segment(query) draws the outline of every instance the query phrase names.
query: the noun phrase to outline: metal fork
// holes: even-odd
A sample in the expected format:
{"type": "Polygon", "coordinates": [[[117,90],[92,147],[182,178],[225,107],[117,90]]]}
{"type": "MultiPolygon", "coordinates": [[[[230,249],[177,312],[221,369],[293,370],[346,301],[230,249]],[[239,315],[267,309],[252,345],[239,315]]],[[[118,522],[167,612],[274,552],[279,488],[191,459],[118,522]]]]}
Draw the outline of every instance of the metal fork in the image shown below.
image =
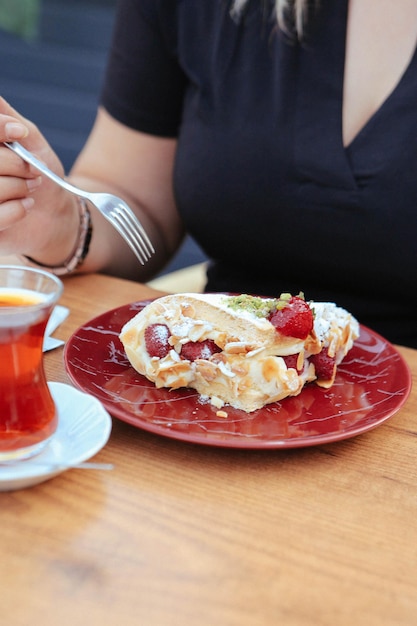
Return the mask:
{"type": "Polygon", "coordinates": [[[155,251],[153,246],[143,227],[129,206],[120,198],[114,195],[107,193],[97,193],[87,192],[78,188],[64,180],[50,170],[30,152],[17,142],[4,142],[4,144],[24,160],[32,165],[57,184],[70,192],[91,202],[113,226],[125,240],[135,254],[142,265],[150,258],[155,251]]]}

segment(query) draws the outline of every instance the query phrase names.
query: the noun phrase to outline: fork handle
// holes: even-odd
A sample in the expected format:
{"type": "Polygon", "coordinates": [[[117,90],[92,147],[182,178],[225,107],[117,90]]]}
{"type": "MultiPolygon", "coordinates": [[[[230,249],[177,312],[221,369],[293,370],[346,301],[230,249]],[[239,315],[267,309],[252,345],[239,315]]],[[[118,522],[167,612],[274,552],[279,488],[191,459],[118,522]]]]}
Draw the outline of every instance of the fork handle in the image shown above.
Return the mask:
{"type": "Polygon", "coordinates": [[[87,195],[83,191],[72,185],[54,173],[49,168],[30,152],[23,147],[19,142],[4,142],[4,145],[10,149],[23,159],[26,162],[32,165],[50,179],[63,188],[70,192],[79,196],[87,198],[87,195]]]}

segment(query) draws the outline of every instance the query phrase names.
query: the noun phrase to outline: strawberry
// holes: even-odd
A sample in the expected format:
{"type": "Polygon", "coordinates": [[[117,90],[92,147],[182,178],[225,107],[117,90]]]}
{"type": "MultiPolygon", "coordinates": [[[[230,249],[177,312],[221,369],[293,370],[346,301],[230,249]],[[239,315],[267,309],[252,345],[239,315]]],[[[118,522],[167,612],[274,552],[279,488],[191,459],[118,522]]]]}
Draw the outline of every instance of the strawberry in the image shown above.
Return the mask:
{"type": "Polygon", "coordinates": [[[209,359],[212,355],[221,351],[221,349],[217,346],[213,340],[208,339],[200,342],[188,342],[183,345],[181,351],[181,357],[190,361],[193,361],[197,359],[209,359]]]}
{"type": "Polygon", "coordinates": [[[144,334],[145,338],[145,343],[148,354],[152,357],[164,358],[168,354],[171,348],[168,341],[170,336],[170,332],[167,326],[164,324],[155,323],[147,327],[144,334]]]}
{"type": "Polygon", "coordinates": [[[297,372],[303,371],[301,370],[303,369],[300,370],[297,368],[298,354],[293,354],[295,355],[288,355],[283,357],[284,360],[287,368],[291,368],[297,370],[297,372]]]}
{"type": "Polygon", "coordinates": [[[305,340],[313,328],[313,312],[305,300],[297,296],[291,296],[282,307],[278,308],[270,314],[269,319],[279,334],[305,340]]]}
{"type": "Polygon", "coordinates": [[[336,365],[334,357],[330,357],[326,349],[323,348],[320,353],[311,356],[310,361],[315,365],[315,371],[316,375],[319,380],[331,380],[333,376],[335,367],[336,365]]]}

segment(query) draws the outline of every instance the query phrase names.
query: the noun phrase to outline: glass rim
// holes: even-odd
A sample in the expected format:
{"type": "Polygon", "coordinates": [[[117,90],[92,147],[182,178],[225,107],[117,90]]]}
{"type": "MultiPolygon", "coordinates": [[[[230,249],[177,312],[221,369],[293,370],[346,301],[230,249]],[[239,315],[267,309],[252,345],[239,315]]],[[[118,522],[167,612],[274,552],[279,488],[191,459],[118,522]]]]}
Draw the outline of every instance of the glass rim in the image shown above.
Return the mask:
{"type": "MultiPolygon", "coordinates": [[[[5,314],[15,311],[32,310],[33,311],[47,307],[52,305],[58,301],[62,294],[64,286],[62,280],[51,272],[48,271],[41,268],[31,267],[23,265],[11,264],[0,264],[0,272],[9,270],[13,271],[14,270],[41,276],[53,282],[56,286],[56,290],[49,293],[42,293],[42,299],[38,302],[21,306],[23,305],[8,305],[0,306],[0,315],[2,312],[5,314]]],[[[5,286],[0,285],[0,289],[25,289],[30,290],[30,288],[24,287],[14,287],[5,285],[5,286]]]]}

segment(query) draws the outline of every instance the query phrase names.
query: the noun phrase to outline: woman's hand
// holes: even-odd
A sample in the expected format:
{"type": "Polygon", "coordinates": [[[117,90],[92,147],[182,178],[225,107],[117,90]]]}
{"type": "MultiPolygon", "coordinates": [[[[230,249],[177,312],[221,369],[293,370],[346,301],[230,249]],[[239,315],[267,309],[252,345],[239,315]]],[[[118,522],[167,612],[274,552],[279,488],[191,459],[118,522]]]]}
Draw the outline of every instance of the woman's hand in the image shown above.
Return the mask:
{"type": "Polygon", "coordinates": [[[40,176],[36,169],[26,163],[2,143],[6,141],[18,141],[61,177],[65,174],[60,161],[36,126],[13,109],[4,99],[0,97],[0,255],[23,254],[41,259],[43,263],[60,264],[71,252],[78,229],[78,215],[75,199],[45,177],[40,176]]]}
{"type": "MultiPolygon", "coordinates": [[[[107,191],[125,199],[137,215],[154,244],[156,252],[148,263],[142,266],[123,240],[97,210],[92,207],[93,232],[89,254],[79,271],[99,271],[140,280],[146,280],[157,273],[175,251],[183,238],[183,227],[175,205],[173,194],[172,175],[176,144],[175,140],[156,137],[135,131],[119,123],[103,110],[99,110],[96,121],[87,142],[70,175],[70,180],[78,187],[92,191],[107,191]]],[[[46,265],[62,265],[74,250],[79,230],[79,212],[76,197],[64,190],[25,162],[2,143],[15,140],[32,152],[60,177],[64,175],[62,164],[36,126],[16,112],[4,99],[0,98],[0,256],[16,254],[29,256],[46,265]]]]}

